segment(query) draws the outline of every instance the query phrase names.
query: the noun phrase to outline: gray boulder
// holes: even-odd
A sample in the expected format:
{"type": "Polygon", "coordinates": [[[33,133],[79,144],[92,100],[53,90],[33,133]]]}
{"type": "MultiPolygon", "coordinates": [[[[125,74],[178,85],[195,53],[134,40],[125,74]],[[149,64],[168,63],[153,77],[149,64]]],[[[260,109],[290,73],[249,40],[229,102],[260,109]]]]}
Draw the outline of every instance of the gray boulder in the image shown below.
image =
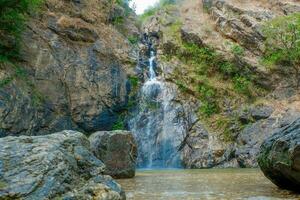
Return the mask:
{"type": "Polygon", "coordinates": [[[113,131],[111,132],[105,131],[101,132],[97,132],[93,134],[89,137],[91,148],[91,150],[97,158],[101,160],[105,163],[106,167],[105,174],[110,175],[115,178],[131,178],[135,176],[135,171],[137,155],[137,146],[134,138],[131,132],[125,131],[113,131]]]}
{"type": "Polygon", "coordinates": [[[277,132],[269,138],[262,144],[258,158],[258,163],[265,176],[270,179],[273,183],[282,188],[298,191],[299,193],[300,183],[300,117],[298,119],[286,127],[277,132]]]}
{"type": "Polygon", "coordinates": [[[119,185],[111,179],[109,180],[102,175],[106,166],[89,151],[89,141],[82,133],[73,131],[63,131],[61,132],[44,136],[36,136],[6,137],[0,139],[0,199],[11,200],[19,199],[32,200],[55,199],[55,198],[70,199],[69,197],[79,193],[78,189],[82,189],[88,187],[100,188],[92,194],[83,193],[81,199],[91,199],[90,195],[97,199],[122,199],[124,195],[119,185]],[[73,195],[67,193],[72,192],[73,195]],[[98,181],[93,180],[98,178],[98,181]]]}
{"type": "Polygon", "coordinates": [[[250,110],[252,118],[255,120],[258,120],[265,119],[269,118],[274,111],[274,109],[270,106],[258,106],[256,107],[255,107],[250,110]]]}

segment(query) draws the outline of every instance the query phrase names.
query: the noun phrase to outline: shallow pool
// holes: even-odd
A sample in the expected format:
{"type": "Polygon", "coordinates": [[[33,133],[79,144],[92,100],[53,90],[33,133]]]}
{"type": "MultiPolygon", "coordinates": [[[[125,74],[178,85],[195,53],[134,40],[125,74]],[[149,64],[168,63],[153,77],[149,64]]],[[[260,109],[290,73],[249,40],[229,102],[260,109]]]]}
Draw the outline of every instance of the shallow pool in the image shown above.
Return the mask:
{"type": "Polygon", "coordinates": [[[209,169],[205,170],[143,170],[137,171],[135,179],[130,179],[118,180],[127,195],[127,200],[207,200],[255,200],[273,200],[280,199],[291,200],[300,199],[300,195],[287,191],[279,189],[266,178],[259,169],[209,169]]]}

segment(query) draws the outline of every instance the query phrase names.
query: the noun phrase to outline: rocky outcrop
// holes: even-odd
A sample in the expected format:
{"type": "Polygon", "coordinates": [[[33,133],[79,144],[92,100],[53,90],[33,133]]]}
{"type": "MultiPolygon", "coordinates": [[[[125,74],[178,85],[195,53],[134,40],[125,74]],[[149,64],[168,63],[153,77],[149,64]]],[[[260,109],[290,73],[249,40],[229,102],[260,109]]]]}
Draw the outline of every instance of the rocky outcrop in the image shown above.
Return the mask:
{"type": "MultiPolygon", "coordinates": [[[[105,0],[77,1],[65,1],[47,0],[37,15],[32,16],[26,27],[22,40],[20,68],[16,69],[12,65],[0,68],[0,80],[11,80],[0,88],[0,137],[11,135],[33,135],[49,133],[66,129],[74,129],[89,133],[101,130],[109,130],[118,119],[119,112],[126,107],[130,90],[130,83],[127,79],[127,75],[131,73],[131,68],[134,64],[136,59],[135,51],[126,38],[132,35],[136,36],[138,31],[134,23],[134,19],[124,22],[127,28],[126,33],[122,34],[111,23],[110,16],[119,9],[110,9],[109,1],[105,0]]],[[[122,15],[123,11],[118,17],[126,17],[122,15]]]]}
{"type": "MultiPolygon", "coordinates": [[[[201,1],[185,0],[175,5],[171,5],[167,8],[163,8],[145,22],[143,26],[145,33],[157,36],[157,42],[153,42],[157,50],[158,66],[163,80],[177,84],[174,93],[180,93],[175,99],[177,103],[184,104],[185,108],[180,115],[187,119],[179,141],[181,142],[179,149],[182,162],[186,168],[251,167],[258,167],[257,157],[261,143],[275,131],[285,126],[296,118],[300,116],[299,103],[291,106],[284,101],[299,102],[299,98],[295,100],[291,97],[296,94],[288,88],[282,86],[288,82],[289,77],[278,77],[259,62],[263,54],[265,37],[263,36],[262,25],[267,21],[275,17],[290,14],[296,11],[299,5],[298,1],[263,1],[257,0],[245,2],[228,0],[205,0],[201,1]],[[225,88],[229,83],[224,80],[230,78],[223,74],[224,78],[220,77],[214,68],[206,77],[205,72],[199,72],[203,62],[205,66],[210,64],[192,58],[188,53],[186,62],[184,61],[186,44],[196,44],[190,49],[207,47],[214,50],[218,55],[238,68],[241,75],[253,77],[254,87],[265,89],[269,96],[259,92],[254,93],[263,103],[246,102],[242,94],[230,95],[236,92],[225,88]],[[221,98],[220,103],[220,113],[210,119],[206,119],[199,110],[199,106],[191,105],[201,105],[201,95],[199,91],[199,85],[210,85],[221,98]],[[286,106],[277,107],[282,103],[286,106]],[[271,88],[276,88],[272,92],[271,88]]],[[[144,117],[140,118],[138,127],[146,127],[144,117]]],[[[173,135],[176,131],[169,129],[168,134],[173,135]]],[[[159,122],[152,120],[155,127],[159,122]]],[[[151,128],[151,132],[155,132],[155,128],[151,128]]]]}
{"type": "MultiPolygon", "coordinates": [[[[260,112],[260,115],[265,117],[270,114],[272,109],[268,106],[259,106],[257,107],[253,107],[240,113],[239,119],[245,121],[245,115],[249,117],[245,126],[242,130],[237,130],[235,139],[231,142],[226,142],[221,138],[219,134],[207,130],[203,124],[199,121],[191,128],[183,144],[182,153],[184,166],[188,168],[227,168],[229,167],[254,168],[258,167],[257,157],[259,153],[261,144],[276,131],[278,131],[292,122],[300,116],[300,111],[288,110],[284,113],[279,115],[271,115],[265,119],[257,119],[257,121],[251,117],[251,113],[256,115],[260,112]]],[[[232,123],[232,129],[234,129],[236,125],[232,123]]]]}
{"type": "Polygon", "coordinates": [[[258,162],[261,169],[264,173],[266,177],[270,179],[273,183],[282,188],[293,190],[299,192],[300,182],[300,118],[294,122],[286,127],[277,132],[266,140],[261,146],[260,153],[258,158],[258,162]]]}
{"type": "Polygon", "coordinates": [[[238,163],[234,156],[235,149],[233,145],[227,144],[218,138],[219,137],[215,134],[207,131],[203,125],[198,121],[189,132],[184,143],[182,150],[183,163],[186,168],[198,169],[201,168],[212,168],[216,167],[220,168],[239,167],[238,163]]]}
{"type": "Polygon", "coordinates": [[[110,175],[115,178],[131,178],[135,176],[135,171],[137,155],[137,145],[133,136],[130,132],[126,131],[118,131],[108,132],[105,131],[101,132],[97,132],[93,134],[89,137],[90,142],[91,150],[97,158],[103,161],[106,166],[105,174],[110,175]]]}
{"type": "Polygon", "coordinates": [[[82,133],[73,131],[65,131],[44,136],[34,136],[6,137],[0,139],[0,199],[12,199],[36,200],[61,198],[62,199],[93,199],[114,200],[123,199],[124,195],[119,185],[115,182],[110,177],[102,175],[105,169],[105,165],[91,153],[88,140],[82,133]]]}

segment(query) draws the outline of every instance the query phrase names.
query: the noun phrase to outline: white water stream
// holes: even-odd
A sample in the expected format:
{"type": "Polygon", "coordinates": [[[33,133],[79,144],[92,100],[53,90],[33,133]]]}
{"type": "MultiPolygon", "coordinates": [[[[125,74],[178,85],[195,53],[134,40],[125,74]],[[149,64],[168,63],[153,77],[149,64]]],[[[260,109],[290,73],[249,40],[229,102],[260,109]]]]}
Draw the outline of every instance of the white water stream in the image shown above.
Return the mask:
{"type": "Polygon", "coordinates": [[[180,118],[178,118],[178,112],[181,112],[181,107],[179,107],[172,102],[176,95],[176,90],[157,76],[156,69],[156,58],[155,53],[152,49],[150,52],[147,68],[148,66],[148,76],[144,84],[141,89],[139,96],[139,107],[137,113],[129,123],[130,130],[133,132],[137,141],[139,148],[139,154],[137,166],[140,168],[145,168],[149,169],[156,168],[180,168],[181,166],[180,156],[178,152],[178,149],[184,137],[185,132],[186,132],[184,124],[180,118]]]}

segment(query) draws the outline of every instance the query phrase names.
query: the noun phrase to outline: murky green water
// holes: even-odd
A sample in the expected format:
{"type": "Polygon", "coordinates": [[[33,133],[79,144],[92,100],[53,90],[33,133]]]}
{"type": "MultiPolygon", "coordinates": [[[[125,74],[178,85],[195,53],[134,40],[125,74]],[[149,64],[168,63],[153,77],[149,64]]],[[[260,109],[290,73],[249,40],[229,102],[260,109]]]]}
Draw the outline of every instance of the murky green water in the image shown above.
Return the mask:
{"type": "Polygon", "coordinates": [[[127,179],[118,181],[126,192],[128,200],[209,200],[274,200],[278,199],[291,200],[300,200],[300,195],[295,194],[288,191],[278,189],[267,179],[263,175],[258,169],[211,169],[209,170],[164,170],[142,171],[138,171],[134,179],[127,179]]]}

